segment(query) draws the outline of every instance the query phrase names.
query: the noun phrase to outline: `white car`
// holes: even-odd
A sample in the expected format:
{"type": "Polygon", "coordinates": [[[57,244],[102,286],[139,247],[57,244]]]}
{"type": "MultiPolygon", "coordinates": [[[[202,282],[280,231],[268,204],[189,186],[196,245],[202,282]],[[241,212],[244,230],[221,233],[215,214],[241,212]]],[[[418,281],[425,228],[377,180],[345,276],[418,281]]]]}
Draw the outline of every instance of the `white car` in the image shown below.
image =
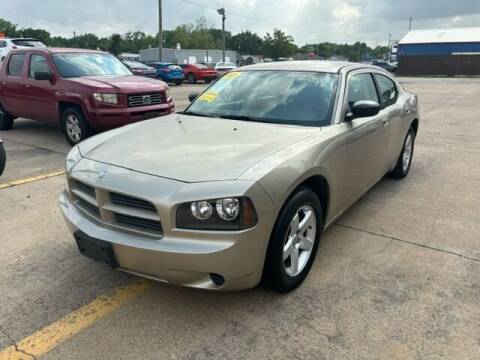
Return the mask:
{"type": "Polygon", "coordinates": [[[2,62],[10,51],[16,49],[36,47],[47,47],[43,43],[38,40],[31,38],[0,38],[0,62],[2,62]]]}
{"type": "Polygon", "coordinates": [[[215,69],[217,72],[218,76],[220,76],[224,74],[237,68],[237,67],[234,63],[228,62],[219,62],[215,65],[215,69]]]}

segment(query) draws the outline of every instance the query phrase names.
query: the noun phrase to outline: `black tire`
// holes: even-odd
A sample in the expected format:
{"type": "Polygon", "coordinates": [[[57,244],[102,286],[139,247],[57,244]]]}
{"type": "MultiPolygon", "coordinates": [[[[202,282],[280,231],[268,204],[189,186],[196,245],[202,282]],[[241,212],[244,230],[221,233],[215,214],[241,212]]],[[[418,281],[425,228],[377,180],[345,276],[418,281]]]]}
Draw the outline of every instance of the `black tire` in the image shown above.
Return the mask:
{"type": "Polygon", "coordinates": [[[5,150],[3,146],[2,142],[0,142],[0,176],[1,176],[4,170],[6,162],[6,155],[5,150]]]}
{"type": "Polygon", "coordinates": [[[414,151],[415,137],[415,132],[411,126],[405,138],[403,146],[394,169],[387,175],[392,178],[399,179],[405,178],[408,174],[410,169],[413,158],[414,151]],[[407,139],[411,138],[411,149],[409,158],[408,165],[405,166],[404,161],[404,155],[407,143],[407,139]]]}
{"type": "Polygon", "coordinates": [[[187,77],[187,80],[192,83],[196,83],[196,79],[195,74],[191,73],[189,73],[187,77]]]}
{"type": "MultiPolygon", "coordinates": [[[[265,262],[262,280],[263,285],[279,292],[288,292],[293,290],[299,286],[304,280],[308,274],[313,263],[317,252],[323,226],[323,217],[321,204],[316,194],[309,188],[305,187],[301,187],[289,198],[283,207],[277,219],[270,239],[265,262]],[[284,246],[290,241],[286,238],[291,234],[291,223],[295,215],[305,207],[310,207],[315,215],[316,225],[314,241],[308,259],[299,273],[293,276],[288,273],[284,263],[288,262],[288,258],[284,259],[284,246]]],[[[314,228],[311,225],[310,229],[314,228]]]]}
{"type": "Polygon", "coordinates": [[[205,81],[206,84],[207,82],[207,84],[211,82],[213,80],[209,78],[207,78],[203,81],[205,81]]]}
{"type": "Polygon", "coordinates": [[[15,118],[6,112],[0,104],[0,130],[2,130],[3,131],[12,129],[14,121],[15,118]]]}
{"type": "Polygon", "coordinates": [[[71,145],[75,145],[94,134],[94,130],[90,126],[86,120],[80,108],[74,107],[70,107],[65,109],[62,113],[61,118],[61,122],[62,130],[67,140],[71,145]],[[78,128],[74,127],[78,124],[78,128]]]}
{"type": "Polygon", "coordinates": [[[175,82],[175,85],[180,86],[183,82],[183,80],[175,80],[174,84],[175,82]]]}

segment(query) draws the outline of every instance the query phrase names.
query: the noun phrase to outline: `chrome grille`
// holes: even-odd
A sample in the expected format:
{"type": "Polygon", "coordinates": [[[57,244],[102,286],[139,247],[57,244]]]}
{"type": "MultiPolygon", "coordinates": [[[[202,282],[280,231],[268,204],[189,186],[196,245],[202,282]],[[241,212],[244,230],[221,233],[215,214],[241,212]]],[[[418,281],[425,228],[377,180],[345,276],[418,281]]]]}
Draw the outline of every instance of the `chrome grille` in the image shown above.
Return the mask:
{"type": "Polygon", "coordinates": [[[128,103],[130,107],[131,107],[160,104],[160,103],[164,102],[164,95],[161,93],[152,93],[148,94],[141,94],[129,95],[128,98],[128,103]]]}
{"type": "Polygon", "coordinates": [[[126,215],[118,213],[115,213],[115,219],[117,223],[140,228],[145,228],[160,232],[162,231],[162,227],[160,222],[158,221],[146,219],[134,216],[126,215]]]}
{"type": "Polygon", "coordinates": [[[117,193],[110,193],[110,198],[111,202],[115,204],[128,206],[130,207],[142,209],[152,211],[156,211],[156,208],[150,203],[144,200],[117,193]]]}
{"type": "Polygon", "coordinates": [[[139,233],[146,235],[163,236],[162,226],[159,215],[155,207],[148,201],[134,197],[93,187],[83,182],[76,180],[70,180],[70,190],[73,200],[75,206],[88,215],[109,226],[139,233]]]}

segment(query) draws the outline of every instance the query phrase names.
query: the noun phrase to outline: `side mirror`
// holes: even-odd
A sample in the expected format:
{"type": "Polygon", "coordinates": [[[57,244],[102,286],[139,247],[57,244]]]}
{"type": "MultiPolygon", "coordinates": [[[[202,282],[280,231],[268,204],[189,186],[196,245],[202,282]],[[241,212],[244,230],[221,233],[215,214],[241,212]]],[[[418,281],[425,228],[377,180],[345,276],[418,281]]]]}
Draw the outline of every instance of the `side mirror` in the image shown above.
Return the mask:
{"type": "Polygon", "coordinates": [[[34,79],[36,80],[47,81],[51,81],[52,77],[52,76],[50,72],[35,72],[34,75],[34,79]]]}
{"type": "Polygon", "coordinates": [[[196,92],[192,93],[190,93],[188,97],[189,101],[192,102],[197,98],[200,94],[196,92]]]}
{"type": "Polygon", "coordinates": [[[346,120],[350,121],[356,118],[369,117],[374,116],[378,114],[380,110],[380,106],[377,102],[373,101],[366,100],[362,100],[354,103],[352,107],[352,111],[346,114],[346,120]]]}

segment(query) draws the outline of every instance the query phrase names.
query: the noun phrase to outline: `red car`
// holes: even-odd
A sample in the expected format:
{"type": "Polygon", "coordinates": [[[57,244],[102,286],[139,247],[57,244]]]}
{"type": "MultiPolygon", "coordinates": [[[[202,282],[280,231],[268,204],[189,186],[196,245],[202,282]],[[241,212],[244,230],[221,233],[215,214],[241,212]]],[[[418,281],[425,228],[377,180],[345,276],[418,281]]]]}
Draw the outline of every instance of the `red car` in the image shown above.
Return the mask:
{"type": "Polygon", "coordinates": [[[202,80],[208,83],[217,78],[218,74],[216,70],[210,67],[200,64],[178,64],[183,70],[184,74],[184,78],[188,81],[194,83],[199,80],[202,80]]]}
{"type": "Polygon", "coordinates": [[[79,49],[37,48],[15,50],[9,53],[0,70],[0,130],[11,129],[15,118],[20,117],[59,123],[70,144],[76,144],[96,132],[115,128],[127,124],[171,113],[174,109],[173,101],[169,93],[167,84],[159,80],[136,76],[120,61],[112,55],[105,52],[79,49]]]}

